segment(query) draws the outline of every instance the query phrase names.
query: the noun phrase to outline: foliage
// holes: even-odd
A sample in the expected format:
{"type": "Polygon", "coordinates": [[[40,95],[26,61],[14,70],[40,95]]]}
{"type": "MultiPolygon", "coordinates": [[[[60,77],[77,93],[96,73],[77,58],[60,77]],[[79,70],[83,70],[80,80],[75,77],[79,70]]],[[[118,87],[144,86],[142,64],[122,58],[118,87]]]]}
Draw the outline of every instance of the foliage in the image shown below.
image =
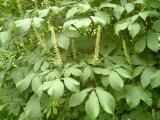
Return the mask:
{"type": "Polygon", "coordinates": [[[159,93],[160,87],[160,13],[160,0],[53,0],[31,0],[0,0],[0,82],[0,120],[68,120],[72,119],[79,120],[113,120],[156,120],[160,119],[160,97],[159,93]]]}

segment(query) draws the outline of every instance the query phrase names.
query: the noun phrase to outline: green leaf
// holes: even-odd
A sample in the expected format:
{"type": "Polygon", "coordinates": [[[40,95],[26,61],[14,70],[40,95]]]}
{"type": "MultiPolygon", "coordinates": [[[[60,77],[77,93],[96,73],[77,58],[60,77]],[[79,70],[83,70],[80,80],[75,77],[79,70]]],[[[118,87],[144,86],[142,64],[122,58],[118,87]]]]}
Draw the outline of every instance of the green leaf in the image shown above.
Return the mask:
{"type": "Polygon", "coordinates": [[[147,90],[140,86],[138,86],[139,91],[140,95],[140,99],[145,102],[148,106],[151,106],[152,104],[152,96],[151,92],[147,90]]]}
{"type": "Polygon", "coordinates": [[[87,114],[91,120],[95,120],[99,114],[100,110],[99,102],[95,92],[93,90],[90,95],[88,100],[86,101],[85,105],[85,109],[87,114]]]}
{"type": "Polygon", "coordinates": [[[46,75],[46,78],[45,76],[46,81],[51,81],[57,78],[60,78],[60,74],[58,70],[54,70],[50,72],[46,75]]]}
{"type": "Polygon", "coordinates": [[[91,6],[88,4],[87,3],[83,4],[79,3],[78,8],[79,6],[79,11],[78,12],[79,14],[87,12],[89,9],[90,11],[91,6]]]}
{"type": "Polygon", "coordinates": [[[119,20],[121,18],[122,14],[124,11],[125,10],[124,7],[120,6],[117,6],[117,7],[113,9],[113,13],[115,17],[119,20]]]}
{"type": "Polygon", "coordinates": [[[88,18],[82,18],[80,19],[76,19],[70,20],[64,23],[63,28],[64,26],[64,30],[69,30],[67,29],[71,30],[75,30],[75,28],[71,26],[73,25],[77,28],[87,27],[91,24],[91,20],[88,18]]]}
{"type": "Polygon", "coordinates": [[[113,71],[111,71],[109,75],[109,82],[112,88],[118,91],[121,91],[124,85],[124,81],[123,80],[119,75],[117,72],[113,71]]]}
{"type": "Polygon", "coordinates": [[[47,81],[49,82],[44,82],[42,86],[37,90],[39,91],[46,90],[50,88],[53,82],[54,81],[47,81]]]}
{"type": "Polygon", "coordinates": [[[99,100],[100,103],[104,111],[108,113],[113,114],[115,109],[115,101],[112,95],[106,91],[99,87],[96,87],[96,92],[98,96],[99,100]]]}
{"type": "Polygon", "coordinates": [[[88,89],[84,89],[84,90],[77,93],[72,94],[69,99],[69,105],[70,107],[74,107],[79,105],[83,102],[87,95],[87,93],[91,91],[93,89],[91,88],[86,88],[88,89]]]}
{"type": "Polygon", "coordinates": [[[109,75],[109,69],[107,68],[94,67],[93,70],[96,74],[109,75]]]}
{"type": "Polygon", "coordinates": [[[156,32],[160,32],[160,26],[159,28],[160,24],[160,20],[159,19],[157,20],[153,23],[153,27],[155,31],[156,29],[156,32]]]}
{"type": "Polygon", "coordinates": [[[44,17],[48,15],[49,11],[49,9],[44,9],[42,10],[38,10],[39,17],[44,17]]]}
{"type": "Polygon", "coordinates": [[[38,71],[41,66],[41,65],[43,61],[43,59],[38,58],[35,62],[34,66],[34,70],[35,72],[38,71]]]}
{"type": "Polygon", "coordinates": [[[90,66],[86,66],[82,72],[81,77],[83,80],[83,81],[87,81],[85,80],[89,79],[89,77],[93,76],[93,71],[91,67],[90,66]]]}
{"type": "Polygon", "coordinates": [[[42,21],[43,23],[44,19],[38,17],[34,17],[33,20],[33,24],[38,28],[40,28],[42,25],[42,21]]]}
{"type": "Polygon", "coordinates": [[[144,37],[138,37],[138,39],[135,43],[135,50],[138,54],[139,53],[143,52],[146,46],[146,40],[147,40],[146,36],[142,36],[144,37]]]}
{"type": "Polygon", "coordinates": [[[7,31],[3,31],[5,32],[0,32],[0,42],[3,43],[7,42],[9,39],[9,32],[7,31]]]}
{"type": "Polygon", "coordinates": [[[35,76],[32,80],[32,89],[36,94],[38,91],[38,90],[42,84],[41,79],[39,76],[35,76]]]}
{"type": "Polygon", "coordinates": [[[127,85],[129,86],[125,86],[124,89],[126,100],[128,105],[132,108],[136,107],[140,102],[140,94],[139,89],[135,86],[127,85]]]}
{"type": "Polygon", "coordinates": [[[151,79],[151,84],[152,88],[156,88],[160,86],[160,70],[158,70],[152,74],[151,79]]]}
{"type": "Polygon", "coordinates": [[[95,16],[91,16],[92,21],[96,24],[101,24],[103,27],[107,22],[109,25],[110,21],[110,17],[106,12],[102,11],[97,11],[96,13],[95,11],[95,16]]]}
{"type": "Polygon", "coordinates": [[[133,39],[137,34],[138,34],[140,29],[140,25],[137,23],[133,23],[129,24],[128,28],[129,32],[133,39]]]}
{"type": "Polygon", "coordinates": [[[7,105],[8,104],[4,104],[0,105],[0,111],[2,111],[7,105]]]}
{"type": "Polygon", "coordinates": [[[107,88],[109,84],[109,76],[102,76],[101,79],[101,81],[104,87],[107,88]]]}
{"type": "Polygon", "coordinates": [[[56,98],[62,97],[64,92],[64,86],[61,80],[57,79],[53,81],[47,92],[48,94],[48,95],[52,96],[56,98]]]}
{"type": "Polygon", "coordinates": [[[122,21],[124,22],[120,22],[116,24],[115,29],[115,33],[118,37],[119,35],[119,31],[126,29],[129,24],[129,21],[122,21]]]}
{"type": "Polygon", "coordinates": [[[59,14],[60,10],[61,12],[60,8],[57,7],[57,6],[53,6],[49,8],[51,9],[53,15],[55,15],[59,14]]]}
{"type": "Polygon", "coordinates": [[[57,38],[58,44],[60,47],[66,50],[68,50],[69,45],[70,43],[70,39],[66,36],[63,34],[59,34],[57,38]]]}
{"type": "Polygon", "coordinates": [[[64,74],[65,77],[69,77],[71,74],[75,76],[80,76],[82,73],[80,69],[75,67],[71,67],[67,69],[64,74]]]}
{"type": "Polygon", "coordinates": [[[148,12],[140,12],[139,15],[143,20],[147,20],[146,19],[148,15],[148,12]]]}
{"type": "Polygon", "coordinates": [[[77,7],[72,7],[72,8],[68,10],[66,14],[66,18],[68,19],[74,16],[74,13],[75,15],[78,11],[77,7]]]}
{"type": "Polygon", "coordinates": [[[103,7],[107,7],[116,8],[117,6],[117,5],[112,3],[105,2],[100,5],[100,9],[105,8],[103,7]]]}
{"type": "Polygon", "coordinates": [[[131,80],[132,77],[130,72],[125,69],[121,67],[115,69],[119,75],[125,78],[130,78],[131,80]]]}
{"type": "Polygon", "coordinates": [[[73,92],[78,92],[79,90],[80,83],[74,79],[72,78],[62,78],[64,79],[64,83],[68,90],[72,91],[73,92]]]}
{"type": "Polygon", "coordinates": [[[42,113],[41,115],[41,109],[40,102],[39,98],[35,95],[33,95],[27,103],[26,106],[24,110],[25,114],[25,117],[28,117],[34,119],[32,118],[36,118],[41,117],[42,113]]]}
{"type": "Polygon", "coordinates": [[[128,14],[135,9],[135,5],[133,3],[129,3],[125,5],[125,8],[128,14]]]}
{"type": "Polygon", "coordinates": [[[151,81],[151,77],[155,71],[155,69],[151,68],[148,68],[144,69],[144,70],[141,75],[141,83],[144,88],[148,86],[149,85],[151,81]]]}
{"type": "Polygon", "coordinates": [[[35,73],[29,73],[25,78],[21,80],[16,83],[16,88],[20,89],[22,91],[26,90],[29,86],[32,80],[35,75],[35,73]]]}
{"type": "Polygon", "coordinates": [[[95,24],[101,24],[103,27],[106,23],[106,21],[102,18],[98,16],[91,16],[91,18],[95,24]]]}
{"type": "Polygon", "coordinates": [[[155,52],[158,52],[159,51],[159,47],[158,44],[159,46],[158,39],[159,34],[153,32],[149,32],[147,36],[147,44],[148,48],[155,52]]]}
{"type": "Polygon", "coordinates": [[[141,74],[141,73],[144,69],[144,67],[143,66],[140,66],[136,67],[133,71],[132,76],[135,77],[136,77],[141,74]]]}
{"type": "Polygon", "coordinates": [[[22,19],[15,21],[16,28],[17,27],[18,27],[24,32],[26,32],[31,26],[31,20],[33,19],[29,18],[25,18],[27,19],[22,19]]]}

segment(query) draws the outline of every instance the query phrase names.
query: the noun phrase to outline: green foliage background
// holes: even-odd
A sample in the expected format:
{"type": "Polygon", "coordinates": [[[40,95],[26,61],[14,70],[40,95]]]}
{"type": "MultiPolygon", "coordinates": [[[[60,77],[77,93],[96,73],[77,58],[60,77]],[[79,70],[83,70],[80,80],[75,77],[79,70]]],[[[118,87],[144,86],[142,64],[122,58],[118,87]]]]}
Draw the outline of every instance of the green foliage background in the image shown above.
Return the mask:
{"type": "Polygon", "coordinates": [[[0,120],[152,120],[159,120],[160,118],[160,27],[160,0],[0,0],[0,120]]]}

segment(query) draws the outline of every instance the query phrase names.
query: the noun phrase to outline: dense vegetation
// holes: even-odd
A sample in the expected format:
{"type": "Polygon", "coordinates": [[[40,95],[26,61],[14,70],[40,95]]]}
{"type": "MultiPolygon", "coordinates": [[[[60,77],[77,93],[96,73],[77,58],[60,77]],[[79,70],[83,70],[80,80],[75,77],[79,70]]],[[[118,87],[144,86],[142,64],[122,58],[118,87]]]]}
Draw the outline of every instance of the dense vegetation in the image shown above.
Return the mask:
{"type": "Polygon", "coordinates": [[[160,0],[0,0],[0,120],[160,120],[160,42],[160,0]]]}

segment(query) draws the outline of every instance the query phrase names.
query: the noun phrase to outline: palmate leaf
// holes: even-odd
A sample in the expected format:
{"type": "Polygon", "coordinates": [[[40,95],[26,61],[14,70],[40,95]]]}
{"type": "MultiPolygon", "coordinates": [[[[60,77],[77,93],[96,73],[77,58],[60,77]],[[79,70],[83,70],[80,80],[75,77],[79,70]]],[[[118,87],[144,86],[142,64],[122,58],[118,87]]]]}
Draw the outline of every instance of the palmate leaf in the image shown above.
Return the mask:
{"type": "Polygon", "coordinates": [[[97,94],[93,91],[92,91],[88,99],[85,104],[85,109],[87,114],[91,120],[95,120],[99,114],[100,110],[100,108],[98,98],[96,95],[97,94]]]}

